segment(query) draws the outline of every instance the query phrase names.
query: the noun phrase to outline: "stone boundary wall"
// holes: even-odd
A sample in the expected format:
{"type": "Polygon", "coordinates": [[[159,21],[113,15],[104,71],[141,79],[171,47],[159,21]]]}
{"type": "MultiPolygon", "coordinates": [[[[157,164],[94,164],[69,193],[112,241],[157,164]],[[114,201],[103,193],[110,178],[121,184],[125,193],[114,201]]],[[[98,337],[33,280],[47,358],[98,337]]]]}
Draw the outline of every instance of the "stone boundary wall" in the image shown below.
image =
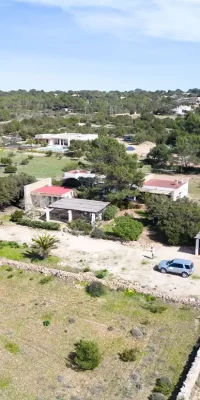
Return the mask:
{"type": "MultiPolygon", "coordinates": [[[[0,266],[5,265],[10,266],[14,268],[28,271],[40,273],[46,276],[54,276],[65,281],[72,282],[87,282],[100,281],[91,272],[85,273],[82,272],[78,273],[68,272],[61,270],[48,268],[46,267],[16,261],[5,259],[7,258],[0,258],[0,266]]],[[[194,307],[200,309],[200,301],[193,298],[186,299],[182,298],[164,295],[160,292],[154,289],[143,288],[138,283],[125,280],[118,278],[113,278],[112,280],[106,279],[103,281],[104,285],[111,289],[120,291],[121,290],[131,289],[144,294],[150,294],[160,299],[161,300],[182,305],[186,305],[194,307]]],[[[194,362],[191,367],[186,379],[178,395],[176,400],[192,400],[192,392],[194,388],[196,382],[200,373],[200,349],[199,349],[196,357],[194,362]]]]}
{"type": "MultiPolygon", "coordinates": [[[[103,280],[103,284],[109,288],[118,291],[122,290],[131,289],[143,294],[149,294],[154,296],[164,301],[168,302],[183,305],[187,305],[196,308],[200,308],[200,301],[195,298],[182,298],[175,296],[171,296],[164,294],[156,289],[141,286],[138,282],[130,281],[120,278],[108,278],[103,280]]],[[[5,265],[10,266],[14,268],[40,273],[46,276],[54,276],[65,281],[74,282],[85,282],[102,281],[95,277],[92,272],[82,273],[84,272],[73,273],[75,272],[69,272],[57,269],[49,268],[40,265],[36,265],[29,263],[27,263],[11,260],[4,258],[0,258],[0,266],[5,265]]]]}
{"type": "Polygon", "coordinates": [[[189,371],[185,381],[177,397],[177,400],[192,400],[193,396],[192,393],[196,382],[199,376],[200,372],[200,348],[197,353],[196,357],[189,371]]]}

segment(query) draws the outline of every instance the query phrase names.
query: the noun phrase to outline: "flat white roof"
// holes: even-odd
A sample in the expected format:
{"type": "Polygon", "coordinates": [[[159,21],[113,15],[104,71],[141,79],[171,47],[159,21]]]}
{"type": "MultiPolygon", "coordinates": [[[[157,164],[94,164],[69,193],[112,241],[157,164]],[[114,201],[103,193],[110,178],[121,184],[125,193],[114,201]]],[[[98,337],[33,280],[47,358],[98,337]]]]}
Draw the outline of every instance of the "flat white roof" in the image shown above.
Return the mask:
{"type": "Polygon", "coordinates": [[[74,138],[81,137],[79,138],[86,137],[92,137],[97,138],[98,136],[98,134],[90,134],[72,133],[60,133],[60,134],[53,133],[51,134],[39,134],[35,135],[35,138],[38,139],[54,139],[52,138],[59,139],[66,139],[76,137],[74,138]]]}

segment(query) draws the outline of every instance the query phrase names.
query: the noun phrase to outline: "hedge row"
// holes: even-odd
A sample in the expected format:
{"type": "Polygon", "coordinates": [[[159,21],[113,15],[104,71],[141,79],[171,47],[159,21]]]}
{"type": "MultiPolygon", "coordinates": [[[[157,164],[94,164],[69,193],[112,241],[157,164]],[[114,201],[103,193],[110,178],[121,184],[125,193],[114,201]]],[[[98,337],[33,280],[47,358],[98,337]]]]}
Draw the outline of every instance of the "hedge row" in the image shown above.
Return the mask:
{"type": "Polygon", "coordinates": [[[44,229],[49,230],[60,230],[60,225],[58,223],[54,222],[48,222],[36,220],[32,220],[25,218],[23,218],[19,220],[18,219],[17,224],[34,228],[44,229]]]}

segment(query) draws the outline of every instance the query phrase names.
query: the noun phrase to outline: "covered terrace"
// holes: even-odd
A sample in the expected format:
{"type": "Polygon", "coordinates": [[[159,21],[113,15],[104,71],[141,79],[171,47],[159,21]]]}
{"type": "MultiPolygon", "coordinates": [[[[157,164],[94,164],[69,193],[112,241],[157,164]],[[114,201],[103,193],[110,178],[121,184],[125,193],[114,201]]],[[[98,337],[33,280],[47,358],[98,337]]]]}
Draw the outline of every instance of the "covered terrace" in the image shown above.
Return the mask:
{"type": "Polygon", "coordinates": [[[85,216],[85,215],[89,216],[92,227],[95,223],[96,219],[102,220],[102,214],[105,209],[109,204],[108,202],[104,202],[100,201],[90,200],[75,198],[63,198],[49,205],[46,209],[46,222],[50,221],[51,217],[50,212],[56,211],[61,221],[63,214],[67,216],[68,223],[69,222],[73,221],[73,217],[77,218],[77,216],[80,217],[80,215],[85,216]]]}

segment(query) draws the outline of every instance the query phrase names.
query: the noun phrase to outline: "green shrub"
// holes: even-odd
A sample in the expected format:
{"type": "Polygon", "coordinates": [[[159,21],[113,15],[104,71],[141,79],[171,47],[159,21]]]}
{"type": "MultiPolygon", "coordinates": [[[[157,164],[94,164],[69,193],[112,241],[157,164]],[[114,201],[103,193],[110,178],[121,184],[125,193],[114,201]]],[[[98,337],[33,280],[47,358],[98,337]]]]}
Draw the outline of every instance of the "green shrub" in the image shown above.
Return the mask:
{"type": "Polygon", "coordinates": [[[23,218],[24,214],[25,213],[21,210],[17,210],[15,211],[11,214],[10,221],[15,222],[17,222],[23,218]]]}
{"type": "Polygon", "coordinates": [[[18,345],[13,342],[6,342],[5,346],[4,346],[6,350],[7,350],[11,353],[13,354],[17,354],[19,352],[19,348],[18,345]]]}
{"type": "Polygon", "coordinates": [[[91,230],[91,225],[83,219],[77,219],[75,220],[74,220],[68,224],[68,225],[71,230],[83,232],[86,234],[89,234],[91,230]]]}
{"type": "Polygon", "coordinates": [[[90,272],[90,267],[85,267],[83,270],[84,273],[89,272],[90,272]]]}
{"type": "Polygon", "coordinates": [[[152,392],[161,393],[166,396],[169,396],[171,394],[172,388],[173,388],[171,379],[168,377],[161,377],[156,380],[156,384],[152,392]]]}
{"type": "Polygon", "coordinates": [[[152,313],[155,314],[160,314],[167,310],[167,307],[163,305],[157,304],[150,304],[152,303],[148,304],[147,306],[142,306],[147,309],[152,313]]]}
{"type": "Polygon", "coordinates": [[[28,159],[31,160],[35,157],[32,155],[28,155],[28,159]]]}
{"type": "Polygon", "coordinates": [[[10,165],[8,166],[12,165],[12,159],[9,157],[2,157],[1,160],[1,164],[4,165],[10,165]]]}
{"type": "Polygon", "coordinates": [[[26,158],[22,160],[20,164],[21,165],[28,165],[29,164],[29,160],[30,159],[26,158]]]}
{"type": "Polygon", "coordinates": [[[16,248],[21,248],[20,244],[16,243],[18,242],[12,241],[0,241],[0,249],[5,247],[16,248]]]}
{"type": "Polygon", "coordinates": [[[112,220],[115,216],[118,210],[118,209],[119,208],[114,205],[109,205],[105,210],[103,214],[103,219],[107,221],[110,220],[112,220]]]}
{"type": "Polygon", "coordinates": [[[46,276],[42,278],[41,278],[39,282],[41,285],[44,285],[48,283],[53,280],[53,276],[46,276]]]}
{"type": "Polygon", "coordinates": [[[17,169],[17,167],[11,165],[7,165],[9,166],[6,166],[4,172],[7,173],[16,173],[17,169]]]}
{"type": "Polygon", "coordinates": [[[53,222],[48,222],[36,220],[31,220],[27,218],[22,218],[22,219],[17,221],[18,224],[21,225],[30,227],[35,228],[50,230],[60,230],[60,226],[59,223],[53,222]]]}
{"type": "Polygon", "coordinates": [[[119,353],[119,357],[121,361],[126,362],[131,362],[136,361],[139,351],[137,349],[133,348],[131,349],[126,349],[121,353],[119,353]]]}
{"type": "Polygon", "coordinates": [[[137,240],[141,234],[143,230],[143,225],[139,222],[135,220],[131,217],[131,216],[127,215],[125,216],[119,217],[115,219],[115,224],[113,228],[113,232],[116,236],[121,238],[126,241],[130,241],[137,240]]]}
{"type": "Polygon", "coordinates": [[[89,284],[86,288],[86,292],[89,294],[93,297],[100,297],[106,294],[106,290],[104,285],[100,282],[93,282],[89,284]]]}
{"type": "Polygon", "coordinates": [[[14,269],[12,267],[8,266],[6,269],[6,271],[10,272],[14,269]]]}
{"type": "Polygon", "coordinates": [[[49,326],[51,322],[49,321],[51,320],[44,320],[43,323],[44,326],[49,326]]]}
{"type": "Polygon", "coordinates": [[[45,153],[47,157],[51,157],[53,153],[51,150],[46,151],[45,153]]]}
{"type": "Polygon", "coordinates": [[[98,367],[99,364],[101,359],[98,344],[92,341],[87,341],[81,340],[81,341],[75,344],[75,348],[76,352],[75,356],[74,361],[78,368],[82,370],[92,370],[98,367]]]}
{"type": "Polygon", "coordinates": [[[10,274],[6,277],[9,279],[13,278],[13,274],[10,274]]]}
{"type": "Polygon", "coordinates": [[[91,235],[92,238],[101,239],[105,239],[106,237],[105,232],[101,229],[96,227],[92,230],[91,235]]]}
{"type": "Polygon", "coordinates": [[[108,270],[106,269],[102,270],[100,270],[95,272],[95,276],[99,279],[101,279],[105,278],[108,274],[108,270]]]}
{"type": "Polygon", "coordinates": [[[152,400],[166,400],[166,397],[161,393],[153,393],[151,394],[149,399],[152,400]]]}

